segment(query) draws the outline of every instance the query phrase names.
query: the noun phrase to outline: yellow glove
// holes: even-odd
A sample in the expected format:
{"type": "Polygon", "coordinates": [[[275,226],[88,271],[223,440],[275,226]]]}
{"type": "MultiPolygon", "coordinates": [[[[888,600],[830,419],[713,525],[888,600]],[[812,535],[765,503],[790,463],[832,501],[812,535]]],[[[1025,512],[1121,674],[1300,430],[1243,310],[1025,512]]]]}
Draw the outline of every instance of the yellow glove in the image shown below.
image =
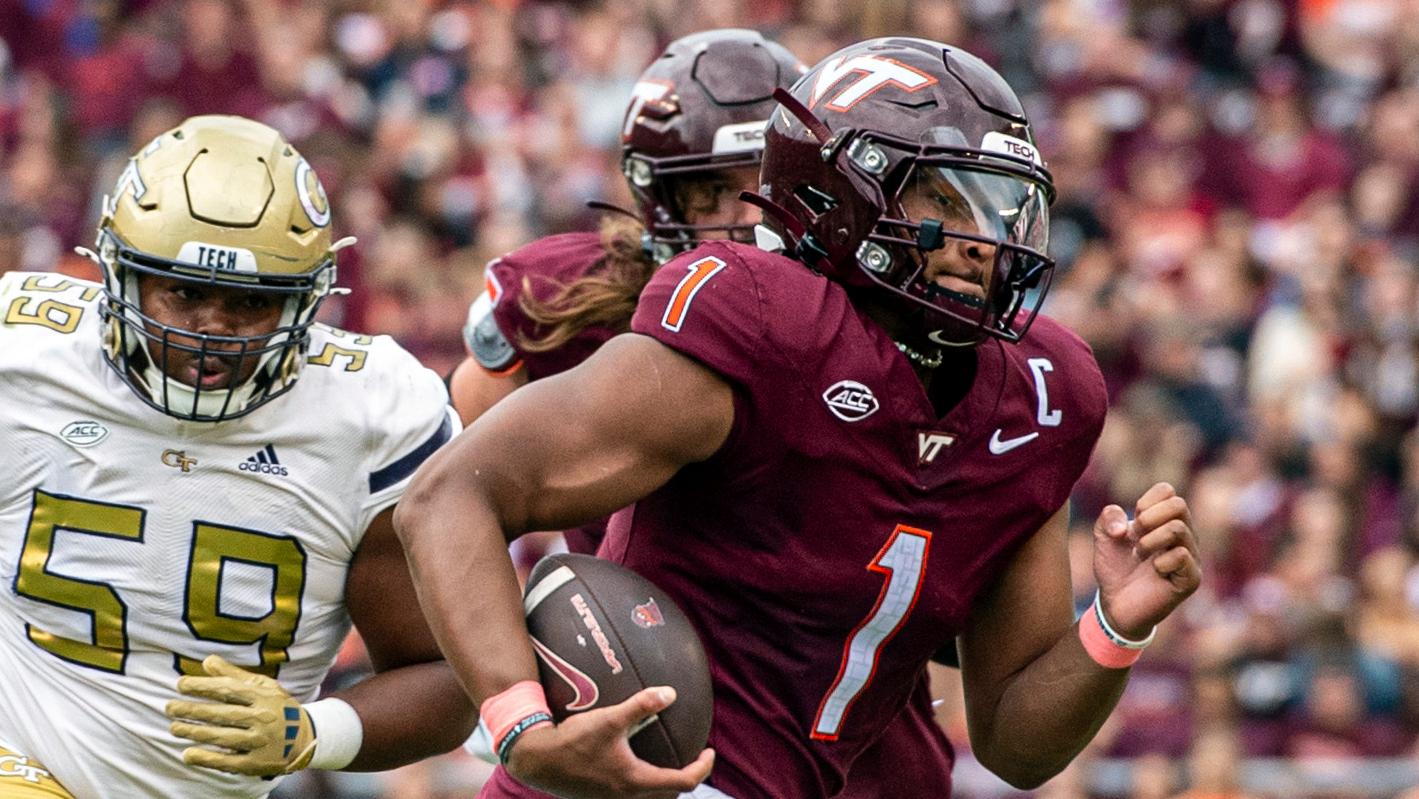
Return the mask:
{"type": "Polygon", "coordinates": [[[247,671],[228,662],[217,655],[209,655],[201,665],[208,676],[182,676],[177,683],[178,692],[213,702],[169,701],[164,712],[172,721],[170,729],[174,735],[205,745],[188,747],[183,753],[184,763],[232,773],[266,777],[292,773],[307,767],[317,746],[313,726],[306,710],[275,679],[247,671]]]}

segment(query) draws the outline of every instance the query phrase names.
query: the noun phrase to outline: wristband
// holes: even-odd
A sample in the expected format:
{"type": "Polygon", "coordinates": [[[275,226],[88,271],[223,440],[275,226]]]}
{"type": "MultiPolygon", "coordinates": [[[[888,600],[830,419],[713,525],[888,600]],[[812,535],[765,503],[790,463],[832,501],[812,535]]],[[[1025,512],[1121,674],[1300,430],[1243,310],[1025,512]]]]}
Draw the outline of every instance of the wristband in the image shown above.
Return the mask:
{"type": "Polygon", "coordinates": [[[505,764],[514,741],[529,729],[552,723],[552,717],[547,704],[543,687],[537,681],[525,680],[515,684],[502,692],[485,700],[480,707],[480,722],[489,729],[493,752],[497,753],[499,760],[505,764]]]}
{"type": "Polygon", "coordinates": [[[1156,627],[1141,641],[1129,639],[1120,634],[1110,626],[1102,610],[1100,595],[1097,591],[1091,609],[1085,612],[1079,623],[1079,634],[1085,650],[1093,660],[1101,666],[1112,669],[1128,668],[1137,661],[1146,647],[1151,644],[1156,634],[1156,627]]]}
{"type": "Polygon", "coordinates": [[[511,730],[503,737],[497,752],[499,763],[505,766],[507,765],[512,747],[516,740],[525,732],[530,729],[552,723],[553,719],[549,713],[539,711],[528,716],[515,724],[511,730]]]}
{"type": "Polygon", "coordinates": [[[310,720],[316,743],[308,768],[335,770],[343,769],[351,763],[359,752],[363,741],[363,726],[359,716],[352,706],[339,698],[329,697],[302,706],[310,720]]]}

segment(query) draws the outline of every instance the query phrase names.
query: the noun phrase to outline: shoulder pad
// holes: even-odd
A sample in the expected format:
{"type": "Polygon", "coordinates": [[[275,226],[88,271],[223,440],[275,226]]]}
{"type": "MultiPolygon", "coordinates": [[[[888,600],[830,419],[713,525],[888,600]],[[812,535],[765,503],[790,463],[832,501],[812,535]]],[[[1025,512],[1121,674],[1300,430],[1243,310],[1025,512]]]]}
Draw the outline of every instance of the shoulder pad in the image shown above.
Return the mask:
{"type": "Polygon", "coordinates": [[[502,371],[513,364],[517,356],[515,349],[499,327],[493,311],[493,301],[488,291],[483,291],[470,306],[468,316],[462,331],[465,345],[470,355],[484,368],[491,371],[502,371]]]}

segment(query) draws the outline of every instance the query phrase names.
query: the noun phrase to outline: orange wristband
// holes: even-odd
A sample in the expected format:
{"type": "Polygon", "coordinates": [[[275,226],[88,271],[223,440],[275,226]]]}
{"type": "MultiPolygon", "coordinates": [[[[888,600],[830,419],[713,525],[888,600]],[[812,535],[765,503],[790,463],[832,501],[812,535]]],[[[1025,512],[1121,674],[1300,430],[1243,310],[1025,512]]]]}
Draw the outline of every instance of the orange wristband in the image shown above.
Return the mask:
{"type": "Polygon", "coordinates": [[[1141,656],[1142,652],[1152,641],[1156,633],[1156,628],[1142,641],[1127,639],[1112,629],[1104,616],[1101,605],[1100,595],[1096,592],[1095,599],[1090,609],[1086,611],[1079,621],[1079,635],[1085,650],[1094,661],[1104,668],[1119,669],[1131,667],[1141,656]]]}
{"type": "Polygon", "coordinates": [[[526,680],[517,683],[500,693],[485,700],[480,707],[480,716],[490,735],[493,750],[505,761],[505,751],[509,749],[513,739],[526,730],[552,723],[552,719],[543,688],[539,682],[526,680]]]}

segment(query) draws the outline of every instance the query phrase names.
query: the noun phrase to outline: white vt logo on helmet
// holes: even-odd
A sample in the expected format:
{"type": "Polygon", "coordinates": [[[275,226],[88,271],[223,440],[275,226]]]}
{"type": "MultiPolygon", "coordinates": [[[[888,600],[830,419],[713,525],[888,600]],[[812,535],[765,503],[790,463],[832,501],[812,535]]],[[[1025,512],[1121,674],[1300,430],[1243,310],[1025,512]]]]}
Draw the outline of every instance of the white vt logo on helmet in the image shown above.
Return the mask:
{"type": "Polygon", "coordinates": [[[880,404],[869,387],[859,382],[851,380],[842,380],[829,387],[822,396],[831,412],[843,421],[854,422],[867,418],[878,410],[880,404]]]}
{"type": "Polygon", "coordinates": [[[836,111],[847,111],[861,100],[884,86],[894,85],[908,92],[913,92],[937,82],[935,78],[897,61],[870,55],[860,55],[849,59],[842,55],[827,62],[817,76],[811,93],[809,107],[815,107],[826,92],[851,73],[862,73],[860,77],[848,85],[826,104],[826,108],[836,111]]]}

